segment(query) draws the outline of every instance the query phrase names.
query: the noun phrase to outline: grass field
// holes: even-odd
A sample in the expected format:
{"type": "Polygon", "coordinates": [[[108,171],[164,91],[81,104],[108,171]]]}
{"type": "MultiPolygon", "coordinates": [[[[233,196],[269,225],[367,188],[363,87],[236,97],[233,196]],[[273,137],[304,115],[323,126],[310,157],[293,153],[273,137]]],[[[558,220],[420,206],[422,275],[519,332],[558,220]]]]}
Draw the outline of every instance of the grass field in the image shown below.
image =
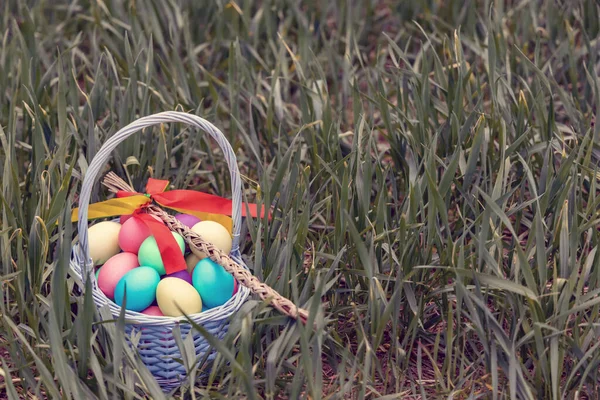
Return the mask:
{"type": "MultiPolygon", "coordinates": [[[[254,297],[237,313],[208,379],[185,383],[171,395],[177,398],[317,399],[368,398],[405,399],[596,399],[600,397],[600,233],[600,126],[593,123],[600,104],[599,5],[595,0],[507,0],[315,1],[69,0],[5,0],[0,3],[0,356],[0,398],[163,398],[136,354],[122,349],[122,338],[114,324],[100,324],[91,295],[78,295],[67,269],[76,226],[69,221],[89,162],[108,137],[138,117],[166,110],[191,112],[208,119],[224,131],[238,156],[247,201],[274,207],[274,219],[246,219],[242,251],[253,274],[310,312],[318,329],[304,328],[254,297]]],[[[140,192],[149,176],[170,180],[173,187],[199,190],[228,197],[232,190],[222,154],[203,133],[175,124],[145,131],[121,145],[107,168],[130,180],[140,192]]],[[[92,200],[105,199],[108,194],[100,185],[92,200]]]]}

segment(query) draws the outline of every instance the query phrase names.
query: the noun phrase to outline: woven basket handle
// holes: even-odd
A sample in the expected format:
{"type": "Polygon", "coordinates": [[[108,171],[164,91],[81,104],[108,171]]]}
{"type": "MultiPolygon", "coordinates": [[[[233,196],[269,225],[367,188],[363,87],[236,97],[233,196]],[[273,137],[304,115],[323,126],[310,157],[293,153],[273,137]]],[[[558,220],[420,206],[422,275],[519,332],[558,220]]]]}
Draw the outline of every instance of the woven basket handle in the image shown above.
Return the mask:
{"type": "Polygon", "coordinates": [[[182,112],[167,111],[140,118],[121,129],[106,141],[92,160],[83,181],[79,201],[78,225],[80,261],[84,262],[86,266],[86,271],[82,271],[84,275],[92,270],[93,264],[89,254],[88,239],[88,207],[92,189],[102,169],[108,161],[112,152],[116,147],[130,136],[144,128],[159,124],[177,122],[184,123],[201,129],[208,133],[218,144],[223,152],[231,175],[233,235],[232,252],[238,251],[241,226],[241,180],[235,154],[229,142],[220,130],[211,123],[198,116],[182,112]]]}

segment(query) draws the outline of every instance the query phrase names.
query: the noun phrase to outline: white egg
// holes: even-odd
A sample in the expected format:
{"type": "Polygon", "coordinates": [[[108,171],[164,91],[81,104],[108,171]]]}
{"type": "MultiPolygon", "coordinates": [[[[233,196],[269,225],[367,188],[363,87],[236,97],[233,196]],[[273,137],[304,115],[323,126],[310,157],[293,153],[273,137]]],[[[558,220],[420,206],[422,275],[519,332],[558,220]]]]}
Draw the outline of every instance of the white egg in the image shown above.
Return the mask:
{"type": "MultiPolygon", "coordinates": [[[[193,225],[192,230],[202,237],[206,241],[212,244],[219,249],[227,254],[229,254],[232,248],[232,238],[228,230],[222,225],[216,222],[206,220],[193,225]]],[[[194,254],[200,259],[206,258],[208,256],[202,252],[192,247],[191,249],[194,254]]]]}
{"type": "Polygon", "coordinates": [[[89,253],[95,266],[104,264],[109,259],[121,251],[118,241],[119,234],[121,227],[119,223],[111,221],[103,221],[89,227],[88,232],[89,253]]]}

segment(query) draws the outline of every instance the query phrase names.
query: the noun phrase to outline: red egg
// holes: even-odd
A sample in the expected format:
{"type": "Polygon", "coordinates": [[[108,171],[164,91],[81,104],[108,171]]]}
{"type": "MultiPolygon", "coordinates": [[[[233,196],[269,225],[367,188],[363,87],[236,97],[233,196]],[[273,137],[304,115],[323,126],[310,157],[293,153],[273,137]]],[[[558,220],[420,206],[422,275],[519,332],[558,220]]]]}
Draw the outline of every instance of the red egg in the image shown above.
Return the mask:
{"type": "Polygon", "coordinates": [[[145,309],[146,310],[141,311],[142,314],[154,316],[164,316],[164,314],[163,314],[158,306],[152,305],[145,309]]]}
{"type": "Polygon", "coordinates": [[[132,253],[124,252],[115,255],[112,257],[100,268],[97,279],[100,290],[110,299],[114,299],[114,292],[117,284],[126,273],[139,266],[137,255],[132,253]]]}
{"type": "Polygon", "coordinates": [[[119,246],[124,251],[137,254],[141,244],[145,239],[151,235],[150,229],[146,226],[144,222],[136,218],[130,218],[123,224],[119,233],[119,246]]]}
{"type": "MultiPolygon", "coordinates": [[[[137,254],[142,243],[147,237],[151,236],[151,231],[142,220],[135,218],[128,218],[123,224],[119,233],[119,246],[123,251],[137,254]]],[[[153,218],[162,223],[162,221],[158,216],[151,215],[153,218]]]]}
{"type": "MultiPolygon", "coordinates": [[[[124,215],[120,216],[120,222],[121,226],[123,224],[133,216],[132,214],[126,214],[128,215],[124,215]]],[[[158,217],[154,215],[150,215],[154,218],[160,222],[162,222],[162,220],[158,217]]]]}

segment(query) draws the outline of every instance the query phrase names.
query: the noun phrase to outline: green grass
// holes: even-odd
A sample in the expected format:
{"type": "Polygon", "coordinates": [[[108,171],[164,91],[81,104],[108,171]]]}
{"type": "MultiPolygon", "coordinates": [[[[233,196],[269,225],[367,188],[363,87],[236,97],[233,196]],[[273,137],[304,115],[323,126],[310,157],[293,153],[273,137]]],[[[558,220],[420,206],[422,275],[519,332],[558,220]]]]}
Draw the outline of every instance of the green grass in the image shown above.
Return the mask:
{"type": "MultiPolygon", "coordinates": [[[[68,271],[71,243],[77,233],[69,218],[88,164],[106,138],[140,116],[167,110],[181,110],[205,117],[224,131],[238,155],[247,200],[275,207],[274,220],[246,220],[242,253],[253,273],[295,303],[309,310],[318,328],[312,332],[252,298],[235,317],[208,379],[185,383],[171,395],[184,398],[241,397],[251,399],[342,398],[567,399],[600,397],[600,347],[597,339],[600,320],[599,192],[600,126],[593,123],[600,104],[597,51],[600,26],[596,1],[471,0],[353,1],[219,1],[203,4],[189,0],[87,1],[7,0],[0,4],[0,316],[1,394],[9,398],[159,398],[163,396],[135,353],[123,347],[119,324],[101,324],[90,295],[78,295],[68,271]]],[[[148,176],[171,180],[173,186],[229,196],[231,190],[224,158],[207,135],[176,125],[146,130],[122,144],[108,167],[141,190],[148,176]]],[[[99,185],[94,202],[108,195],[99,185]]],[[[189,364],[194,378],[202,367],[189,364]]]]}

